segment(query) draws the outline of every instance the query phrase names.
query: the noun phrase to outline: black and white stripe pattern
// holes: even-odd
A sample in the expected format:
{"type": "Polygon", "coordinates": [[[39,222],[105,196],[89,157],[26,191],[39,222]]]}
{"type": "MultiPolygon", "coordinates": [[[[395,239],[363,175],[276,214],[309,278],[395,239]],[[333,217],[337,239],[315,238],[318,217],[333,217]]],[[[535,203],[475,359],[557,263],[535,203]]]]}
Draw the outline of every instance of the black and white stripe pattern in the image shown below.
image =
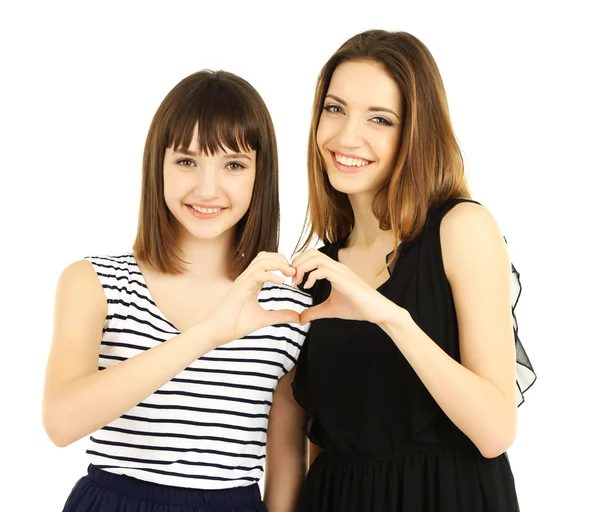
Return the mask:
{"type": "MultiPolygon", "coordinates": [[[[157,391],[121,417],[91,435],[87,452],[90,462],[104,470],[162,484],[205,489],[218,489],[249,485],[262,478],[265,455],[267,421],[274,389],[280,377],[293,369],[309,327],[285,324],[268,327],[219,347],[200,358],[157,391]]],[[[99,358],[99,370],[113,366],[178,334],[177,329],[164,316],[151,298],[142,274],[132,253],[119,256],[86,257],[98,275],[106,294],[108,305],[99,358]]],[[[295,288],[269,283],[259,292],[259,301],[265,309],[293,309],[300,312],[311,304],[311,298],[295,288]]]]}

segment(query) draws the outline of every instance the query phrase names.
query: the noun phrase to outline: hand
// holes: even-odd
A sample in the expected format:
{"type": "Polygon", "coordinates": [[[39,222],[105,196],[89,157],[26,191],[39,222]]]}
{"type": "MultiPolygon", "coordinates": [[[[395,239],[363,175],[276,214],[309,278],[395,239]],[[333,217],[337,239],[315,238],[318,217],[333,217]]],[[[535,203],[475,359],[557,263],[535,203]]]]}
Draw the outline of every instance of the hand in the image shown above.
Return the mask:
{"type": "Polygon", "coordinates": [[[316,249],[312,249],[297,256],[292,262],[292,266],[296,271],[294,282],[301,283],[306,273],[310,273],[304,286],[305,290],[311,288],[318,279],[327,279],[331,284],[331,294],[323,303],[310,307],[303,311],[300,316],[300,323],[303,324],[321,318],[337,318],[355,320],[364,320],[374,323],[379,324],[386,320],[397,306],[361,279],[346,266],[335,261],[316,249]]]}
{"type": "Polygon", "coordinates": [[[284,283],[285,279],[272,273],[272,271],[279,271],[286,276],[293,276],[296,272],[283,255],[275,253],[260,252],[243,273],[238,277],[220,305],[208,321],[214,326],[218,345],[223,344],[242,337],[266,326],[283,323],[300,323],[300,315],[294,310],[283,310],[269,311],[264,309],[258,302],[258,295],[265,282],[284,283]]]}

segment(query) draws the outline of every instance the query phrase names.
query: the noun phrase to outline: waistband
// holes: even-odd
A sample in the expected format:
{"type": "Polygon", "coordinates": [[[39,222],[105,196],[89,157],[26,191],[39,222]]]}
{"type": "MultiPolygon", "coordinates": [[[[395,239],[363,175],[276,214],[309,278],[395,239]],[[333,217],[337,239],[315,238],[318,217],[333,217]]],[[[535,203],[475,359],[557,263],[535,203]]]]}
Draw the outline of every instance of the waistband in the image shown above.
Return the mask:
{"type": "Polygon", "coordinates": [[[484,458],[472,442],[462,439],[450,439],[439,442],[431,443],[416,443],[399,446],[385,453],[360,453],[356,452],[352,453],[346,450],[340,450],[330,446],[325,447],[318,458],[326,460],[348,464],[364,464],[384,462],[390,462],[417,454],[434,453],[446,452],[451,451],[470,455],[476,458],[484,458]]]}
{"type": "Polygon", "coordinates": [[[101,487],[138,499],[171,504],[172,505],[202,507],[243,507],[255,503],[262,503],[259,486],[255,483],[247,486],[215,490],[204,490],[159,484],[142,480],[128,476],[111,473],[90,464],[88,468],[88,477],[101,487]]]}

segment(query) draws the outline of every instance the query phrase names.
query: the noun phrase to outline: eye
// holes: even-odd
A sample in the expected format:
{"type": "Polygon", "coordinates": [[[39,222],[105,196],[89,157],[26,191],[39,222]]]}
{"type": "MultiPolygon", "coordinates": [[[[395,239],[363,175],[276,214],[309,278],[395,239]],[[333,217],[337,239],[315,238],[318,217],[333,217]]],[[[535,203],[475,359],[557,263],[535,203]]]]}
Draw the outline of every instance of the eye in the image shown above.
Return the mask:
{"type": "Polygon", "coordinates": [[[334,104],[329,104],[331,105],[324,106],[323,109],[324,110],[330,113],[343,113],[343,109],[338,105],[334,104]]]}
{"type": "Polygon", "coordinates": [[[233,162],[229,162],[225,167],[230,170],[234,171],[238,171],[242,170],[246,168],[242,163],[235,161],[233,162]]]}
{"type": "Polygon", "coordinates": [[[370,119],[376,124],[380,124],[386,126],[391,126],[394,124],[386,118],[381,116],[377,116],[370,119]]]}
{"type": "Polygon", "coordinates": [[[176,161],[177,164],[184,167],[192,167],[196,165],[194,161],[188,158],[183,158],[176,161]]]}

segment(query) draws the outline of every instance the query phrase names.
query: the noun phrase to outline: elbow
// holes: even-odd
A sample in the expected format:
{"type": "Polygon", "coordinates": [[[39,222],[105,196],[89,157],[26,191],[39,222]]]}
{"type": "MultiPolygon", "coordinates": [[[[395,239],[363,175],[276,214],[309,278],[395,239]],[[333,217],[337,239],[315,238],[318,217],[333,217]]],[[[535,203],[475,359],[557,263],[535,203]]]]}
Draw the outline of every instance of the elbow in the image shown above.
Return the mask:
{"type": "Polygon", "coordinates": [[[482,456],[489,459],[495,458],[505,453],[512,445],[516,437],[517,427],[517,416],[516,405],[504,413],[497,416],[488,423],[485,429],[485,434],[479,435],[479,442],[474,441],[482,456]]]}
{"type": "Polygon", "coordinates": [[[490,437],[483,442],[479,443],[477,447],[483,457],[490,459],[495,458],[503,454],[508,450],[515,440],[516,434],[514,429],[507,430],[507,431],[490,437]]]}
{"type": "Polygon", "coordinates": [[[66,447],[73,443],[75,440],[69,432],[65,420],[47,410],[44,410],[43,417],[43,425],[47,435],[55,446],[60,447],[66,447]]]}
{"type": "Polygon", "coordinates": [[[74,439],[71,439],[63,429],[56,425],[50,424],[44,421],[44,427],[47,434],[50,439],[55,446],[63,448],[68,446],[74,442],[74,439]]]}

